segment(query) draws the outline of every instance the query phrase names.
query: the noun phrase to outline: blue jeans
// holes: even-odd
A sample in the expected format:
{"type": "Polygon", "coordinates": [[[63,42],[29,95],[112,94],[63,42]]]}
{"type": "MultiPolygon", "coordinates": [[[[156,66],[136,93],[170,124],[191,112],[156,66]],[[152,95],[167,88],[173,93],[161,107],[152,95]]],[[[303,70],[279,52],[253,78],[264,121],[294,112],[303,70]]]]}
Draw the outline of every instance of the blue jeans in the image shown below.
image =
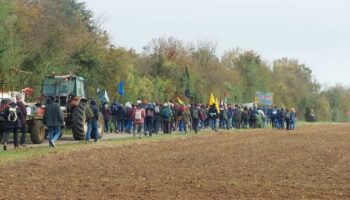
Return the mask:
{"type": "Polygon", "coordinates": [[[295,120],[290,120],[290,130],[295,130],[295,120]]]}
{"type": "Polygon", "coordinates": [[[228,130],[229,130],[229,124],[227,119],[222,119],[222,128],[228,130]]]}
{"type": "Polygon", "coordinates": [[[124,120],[117,120],[117,132],[123,132],[124,130],[124,120]]]}
{"type": "Polygon", "coordinates": [[[95,137],[94,138],[95,143],[99,138],[98,129],[98,125],[97,121],[90,121],[92,122],[87,122],[88,130],[87,128],[86,139],[85,137],[86,141],[88,141],[91,139],[91,135],[92,133],[95,137]]]}
{"type": "Polygon", "coordinates": [[[133,127],[133,123],[131,119],[127,119],[125,130],[126,133],[127,131],[130,135],[131,128],[133,127]]]}
{"type": "Polygon", "coordinates": [[[56,142],[58,139],[60,135],[60,126],[56,127],[49,126],[48,129],[49,140],[53,142],[56,142]]]}
{"type": "Polygon", "coordinates": [[[183,132],[185,128],[185,124],[183,120],[179,120],[178,124],[179,128],[179,132],[183,132]]]}
{"type": "Polygon", "coordinates": [[[216,130],[216,118],[210,118],[210,126],[212,130],[216,130]]]}

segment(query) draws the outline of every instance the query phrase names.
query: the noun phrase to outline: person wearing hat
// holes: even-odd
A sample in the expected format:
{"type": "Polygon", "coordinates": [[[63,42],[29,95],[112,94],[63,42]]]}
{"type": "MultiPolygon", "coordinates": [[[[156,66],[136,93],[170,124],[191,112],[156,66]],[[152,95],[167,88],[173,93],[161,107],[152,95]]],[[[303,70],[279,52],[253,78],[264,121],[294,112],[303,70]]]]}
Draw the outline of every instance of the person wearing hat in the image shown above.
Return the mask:
{"type": "Polygon", "coordinates": [[[43,119],[43,123],[48,127],[49,141],[49,146],[53,148],[56,146],[55,142],[57,141],[60,135],[60,129],[62,124],[64,124],[64,114],[59,104],[55,102],[54,101],[55,97],[49,97],[45,106],[45,109],[43,119]]]}

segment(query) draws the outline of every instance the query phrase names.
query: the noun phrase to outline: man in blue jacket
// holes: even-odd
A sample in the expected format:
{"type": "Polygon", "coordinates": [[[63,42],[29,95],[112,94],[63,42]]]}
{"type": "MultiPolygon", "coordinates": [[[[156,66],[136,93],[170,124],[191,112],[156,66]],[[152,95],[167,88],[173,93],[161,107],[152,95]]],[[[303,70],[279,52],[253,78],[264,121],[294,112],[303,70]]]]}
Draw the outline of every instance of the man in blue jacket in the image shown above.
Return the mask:
{"type": "Polygon", "coordinates": [[[88,130],[86,134],[86,141],[88,142],[90,139],[92,134],[94,137],[94,141],[97,142],[99,138],[98,127],[98,123],[99,113],[96,101],[95,100],[91,100],[90,104],[90,108],[93,114],[93,116],[88,122],[88,130]]]}

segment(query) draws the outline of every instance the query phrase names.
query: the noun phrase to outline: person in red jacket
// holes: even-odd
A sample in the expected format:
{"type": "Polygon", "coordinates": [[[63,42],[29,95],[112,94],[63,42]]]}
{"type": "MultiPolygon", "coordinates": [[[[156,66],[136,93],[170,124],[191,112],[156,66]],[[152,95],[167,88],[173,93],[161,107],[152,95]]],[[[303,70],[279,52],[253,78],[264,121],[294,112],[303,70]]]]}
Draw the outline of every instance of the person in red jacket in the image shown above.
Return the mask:
{"type": "Polygon", "coordinates": [[[142,132],[144,125],[145,115],[145,111],[142,106],[142,102],[139,100],[138,99],[136,109],[132,110],[131,118],[133,121],[133,134],[135,138],[136,136],[136,132],[138,133],[140,140],[141,138],[142,132]]]}

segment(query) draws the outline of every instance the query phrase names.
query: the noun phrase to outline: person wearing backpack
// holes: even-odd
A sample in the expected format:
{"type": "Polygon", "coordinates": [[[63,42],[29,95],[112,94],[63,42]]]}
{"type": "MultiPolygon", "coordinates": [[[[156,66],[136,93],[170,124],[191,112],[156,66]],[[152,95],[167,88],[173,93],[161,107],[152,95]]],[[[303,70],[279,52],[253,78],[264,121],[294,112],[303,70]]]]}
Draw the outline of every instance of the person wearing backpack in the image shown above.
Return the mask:
{"type": "Polygon", "coordinates": [[[214,102],[214,105],[213,103],[209,109],[209,113],[210,127],[213,129],[211,130],[217,131],[216,126],[216,120],[218,116],[218,110],[216,109],[216,105],[214,102]]]}
{"type": "Polygon", "coordinates": [[[87,131],[85,137],[86,143],[88,143],[91,137],[92,125],[92,121],[94,117],[93,111],[92,110],[90,106],[91,105],[87,105],[86,109],[85,110],[85,115],[87,126],[87,131]]]}
{"type": "Polygon", "coordinates": [[[228,121],[229,117],[228,110],[225,104],[224,106],[223,104],[222,109],[220,113],[220,119],[221,125],[223,129],[229,130],[229,125],[228,121]]]}
{"type": "Polygon", "coordinates": [[[176,117],[178,122],[178,126],[180,134],[185,131],[186,133],[185,129],[186,123],[185,125],[184,117],[185,105],[181,105],[180,105],[178,110],[177,108],[177,114],[176,112],[177,117],[176,117]]]}
{"type": "Polygon", "coordinates": [[[110,132],[112,133],[114,129],[114,133],[117,133],[118,131],[117,113],[118,107],[119,105],[117,101],[115,101],[111,104],[110,108],[111,118],[111,125],[110,132]]]}
{"type": "Polygon", "coordinates": [[[237,105],[236,104],[234,113],[233,117],[235,121],[235,123],[237,130],[240,130],[241,126],[242,113],[241,108],[237,105]]]}
{"type": "Polygon", "coordinates": [[[206,105],[201,105],[200,110],[200,114],[199,112],[200,116],[200,119],[201,127],[199,128],[204,129],[206,126],[207,114],[207,110],[205,106],[206,105]]]}
{"type": "Polygon", "coordinates": [[[186,106],[185,105],[184,110],[182,115],[182,119],[184,124],[184,130],[186,135],[187,133],[188,126],[189,127],[191,127],[191,118],[192,120],[191,112],[190,112],[188,107],[186,106]]]}
{"type": "Polygon", "coordinates": [[[43,117],[43,121],[44,125],[48,127],[49,141],[49,146],[53,148],[56,146],[55,143],[58,139],[60,135],[60,129],[62,124],[64,124],[64,114],[59,104],[55,102],[54,103],[55,97],[51,96],[52,97],[49,97],[45,106],[45,109],[43,117]]]}
{"type": "Polygon", "coordinates": [[[169,105],[167,104],[169,103],[164,103],[164,107],[161,112],[161,114],[163,122],[163,130],[164,134],[170,134],[171,132],[171,122],[173,114],[171,109],[169,105]]]}
{"type": "Polygon", "coordinates": [[[19,108],[21,113],[20,120],[20,127],[22,134],[20,140],[20,146],[22,147],[26,147],[25,141],[26,143],[26,137],[27,131],[26,124],[27,110],[25,105],[23,101],[23,97],[22,94],[18,93],[16,96],[16,104],[18,108],[19,108]]]}
{"type": "Polygon", "coordinates": [[[199,130],[198,126],[199,128],[200,113],[200,109],[198,108],[198,104],[194,104],[192,107],[191,111],[192,121],[192,128],[195,132],[197,134],[199,130]]]}
{"type": "Polygon", "coordinates": [[[124,109],[125,115],[125,122],[126,120],[125,127],[125,132],[129,134],[131,134],[131,129],[133,126],[133,121],[132,116],[131,116],[134,111],[135,111],[136,107],[137,106],[133,105],[129,102],[125,103],[125,111],[124,109]]]}
{"type": "Polygon", "coordinates": [[[116,126],[116,133],[122,133],[124,130],[125,121],[127,120],[126,114],[124,109],[122,105],[118,105],[117,107],[116,116],[117,123],[116,126]]]}
{"type": "Polygon", "coordinates": [[[98,127],[99,112],[98,109],[97,104],[95,100],[91,100],[89,107],[91,109],[92,113],[93,116],[90,118],[89,123],[91,123],[91,131],[87,132],[86,137],[86,141],[89,142],[91,138],[91,135],[95,136],[94,137],[94,142],[97,142],[99,138],[98,127]]]}
{"type": "Polygon", "coordinates": [[[131,117],[133,120],[133,134],[134,138],[136,137],[136,133],[138,133],[139,137],[140,140],[141,138],[142,132],[144,125],[145,115],[145,111],[142,107],[142,102],[139,100],[138,99],[136,109],[134,109],[132,115],[131,113],[131,117]]]}
{"type": "Polygon", "coordinates": [[[249,111],[246,105],[243,110],[242,116],[243,124],[243,128],[248,128],[249,120],[249,111]]]}
{"type": "Polygon", "coordinates": [[[107,102],[104,102],[101,110],[103,116],[104,124],[104,131],[105,133],[109,133],[110,129],[109,131],[111,116],[111,112],[109,108],[109,106],[107,102]]]}
{"type": "Polygon", "coordinates": [[[144,133],[146,136],[148,131],[149,136],[152,136],[153,128],[153,123],[155,116],[155,112],[152,104],[150,103],[149,103],[146,108],[146,112],[145,125],[145,129],[144,133]]]}
{"type": "Polygon", "coordinates": [[[155,114],[154,123],[153,125],[155,134],[158,134],[160,128],[161,129],[162,127],[162,120],[160,112],[161,112],[161,107],[159,103],[156,103],[155,108],[154,106],[155,114]]]}
{"type": "Polygon", "coordinates": [[[285,118],[286,126],[286,130],[290,130],[290,117],[291,111],[290,113],[289,109],[286,109],[285,113],[285,117],[283,118],[285,118]]]}
{"type": "Polygon", "coordinates": [[[20,121],[21,115],[22,115],[20,110],[19,108],[13,100],[10,100],[4,111],[5,125],[5,129],[3,139],[3,149],[6,150],[7,150],[8,137],[11,130],[12,132],[13,130],[14,143],[14,147],[15,149],[19,148],[18,135],[18,127],[19,129],[21,124],[20,121]]]}

